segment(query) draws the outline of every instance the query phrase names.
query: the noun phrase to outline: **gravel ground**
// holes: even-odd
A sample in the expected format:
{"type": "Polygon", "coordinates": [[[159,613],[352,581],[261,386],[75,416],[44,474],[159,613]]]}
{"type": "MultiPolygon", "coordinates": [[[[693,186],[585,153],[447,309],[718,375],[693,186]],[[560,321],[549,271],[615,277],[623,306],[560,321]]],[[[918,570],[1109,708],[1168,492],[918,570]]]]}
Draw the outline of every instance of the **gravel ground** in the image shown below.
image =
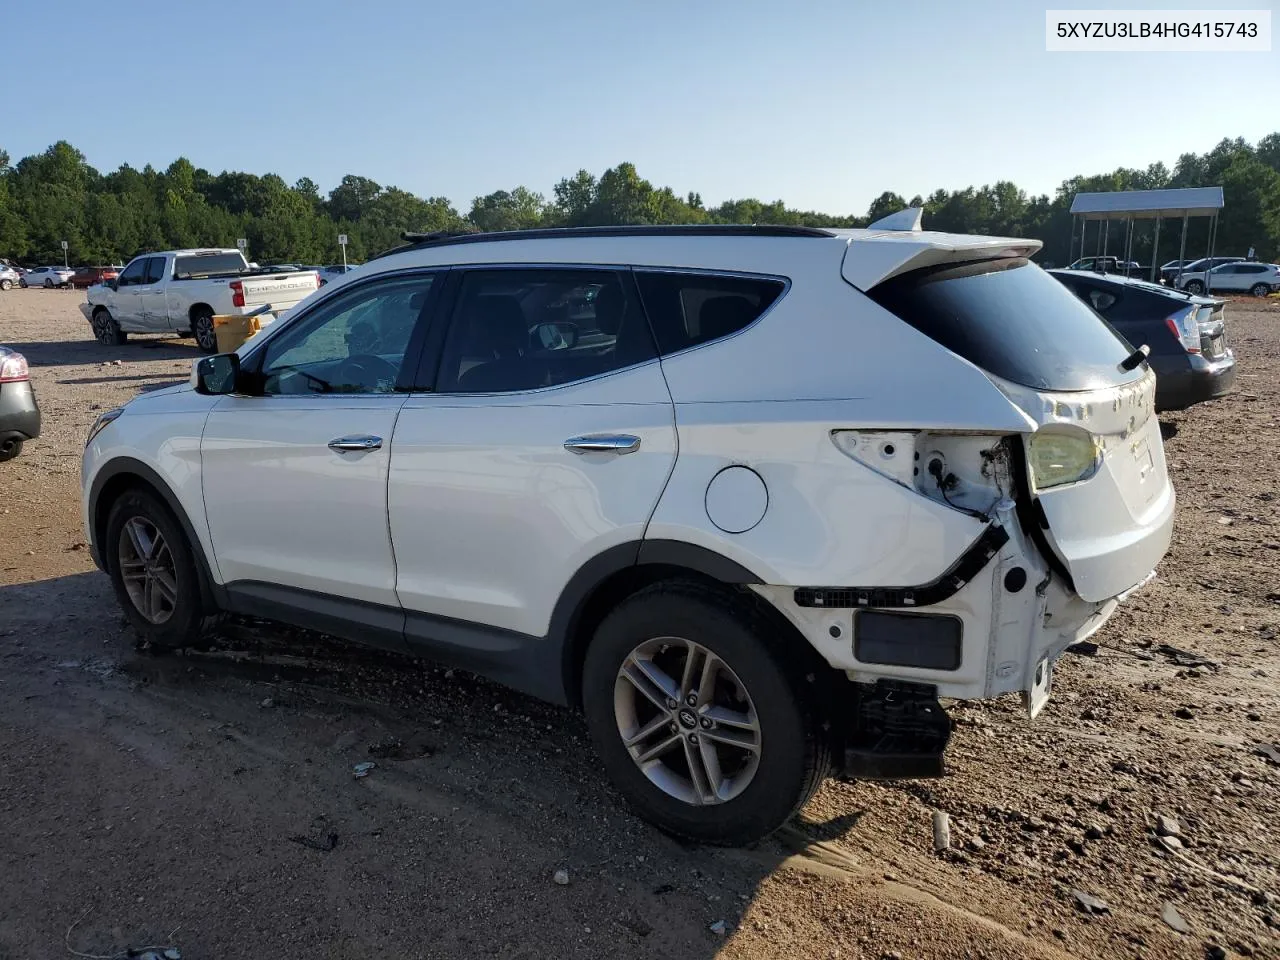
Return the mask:
{"type": "Polygon", "coordinates": [[[240,624],[213,653],[151,658],[133,650],[106,580],[89,561],[79,518],[78,463],[84,435],[96,412],[186,376],[195,351],[190,341],[137,339],[116,349],[94,344],[76,306],[82,293],[18,289],[0,296],[0,341],[27,353],[45,418],[45,435],[0,471],[0,959],[116,953],[146,944],[175,944],[190,958],[411,956],[1012,958],[1187,957],[1280,957],[1280,765],[1257,752],[1258,744],[1280,744],[1280,465],[1265,450],[1280,437],[1280,303],[1240,300],[1227,310],[1243,373],[1236,395],[1163,418],[1180,505],[1174,545],[1158,576],[1099,634],[1097,654],[1064,660],[1051,704],[1033,724],[1010,699],[959,708],[948,778],[892,785],[829,783],[791,827],[753,850],[723,851],[678,844],[633,818],[602,778],[579,718],[462,674],[261,624],[240,624]],[[935,809],[949,813],[954,850],[934,854],[930,823],[935,809]],[[1086,913],[1072,891],[1105,900],[1105,912],[1086,913]],[[352,765],[370,759],[378,766],[357,780],[352,765]],[[1182,934],[1161,917],[1170,906],[1182,921],[1182,934]]]}

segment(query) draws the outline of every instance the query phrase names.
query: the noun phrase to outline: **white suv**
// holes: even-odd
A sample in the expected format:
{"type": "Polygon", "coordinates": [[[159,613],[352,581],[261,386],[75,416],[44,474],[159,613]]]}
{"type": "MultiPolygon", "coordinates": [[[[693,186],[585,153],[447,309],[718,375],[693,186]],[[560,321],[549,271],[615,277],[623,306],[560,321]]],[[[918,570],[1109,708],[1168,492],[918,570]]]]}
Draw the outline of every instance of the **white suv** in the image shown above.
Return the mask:
{"type": "Polygon", "coordinates": [[[94,424],[83,459],[83,514],[95,556],[140,635],[156,647],[190,645],[222,611],[268,617],[461,666],[542,698],[583,708],[604,768],[640,814],[673,833],[716,843],[749,842],[784,824],[834,766],[847,777],[939,776],[951,725],[938,700],[1020,693],[1033,716],[1048,699],[1053,663],[1067,646],[1100,628],[1126,594],[1148,579],[1170,542],[1174,502],[1153,402],[1155,377],[1137,352],[1028,257],[1038,242],[925,233],[914,229],[835,230],[773,227],[607,228],[423,238],[335,281],[237,352],[198,360],[190,384],[145,394],[94,424]]]}

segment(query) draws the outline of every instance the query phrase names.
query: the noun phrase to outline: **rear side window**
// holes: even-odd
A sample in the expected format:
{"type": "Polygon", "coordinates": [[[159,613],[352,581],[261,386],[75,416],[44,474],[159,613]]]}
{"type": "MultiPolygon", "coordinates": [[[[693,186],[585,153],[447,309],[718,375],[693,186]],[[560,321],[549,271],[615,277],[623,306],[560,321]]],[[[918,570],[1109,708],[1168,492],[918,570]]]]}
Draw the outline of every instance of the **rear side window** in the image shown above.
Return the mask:
{"type": "Polygon", "coordinates": [[[1009,258],[917,270],[892,279],[871,290],[868,296],[931,339],[997,377],[1036,389],[1069,391],[1092,389],[1137,380],[1145,374],[1141,366],[1126,372],[1118,366],[1132,351],[1122,338],[1064,286],[1025,258],[1009,258]]]}
{"type": "Polygon", "coordinates": [[[437,391],[443,393],[497,393],[526,391],[586,380],[652,360],[656,356],[653,339],[628,274],[612,270],[565,268],[477,270],[468,272],[461,283],[440,366],[437,391]]]}
{"type": "Polygon", "coordinates": [[[245,269],[245,261],[239,253],[188,256],[177,258],[175,264],[175,274],[178,279],[189,279],[196,277],[225,273],[237,273],[245,269]]]}
{"type": "Polygon", "coordinates": [[[158,282],[164,278],[166,259],[165,257],[154,257],[149,258],[145,278],[143,282],[149,284],[158,282]]]}
{"type": "Polygon", "coordinates": [[[756,320],[781,296],[785,285],[778,280],[674,272],[636,271],[636,276],[644,306],[651,322],[661,355],[667,355],[738,332],[756,320]]]}

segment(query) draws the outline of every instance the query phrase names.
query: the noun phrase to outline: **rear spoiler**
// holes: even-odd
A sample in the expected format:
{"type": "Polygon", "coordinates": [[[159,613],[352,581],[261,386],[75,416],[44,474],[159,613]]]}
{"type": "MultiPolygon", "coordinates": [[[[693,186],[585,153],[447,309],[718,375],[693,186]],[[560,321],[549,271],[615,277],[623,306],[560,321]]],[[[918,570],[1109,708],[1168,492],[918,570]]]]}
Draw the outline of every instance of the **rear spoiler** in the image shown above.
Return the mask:
{"type": "MultiPolygon", "coordinates": [[[[1042,243],[1038,240],[939,233],[922,231],[911,226],[901,226],[891,223],[887,228],[879,225],[886,221],[879,221],[864,231],[851,232],[841,271],[844,279],[859,290],[866,291],[893,277],[912,270],[949,263],[1017,257],[1030,257],[1041,249],[1042,243]]],[[[909,209],[884,219],[890,221],[901,214],[916,214],[909,209]]]]}

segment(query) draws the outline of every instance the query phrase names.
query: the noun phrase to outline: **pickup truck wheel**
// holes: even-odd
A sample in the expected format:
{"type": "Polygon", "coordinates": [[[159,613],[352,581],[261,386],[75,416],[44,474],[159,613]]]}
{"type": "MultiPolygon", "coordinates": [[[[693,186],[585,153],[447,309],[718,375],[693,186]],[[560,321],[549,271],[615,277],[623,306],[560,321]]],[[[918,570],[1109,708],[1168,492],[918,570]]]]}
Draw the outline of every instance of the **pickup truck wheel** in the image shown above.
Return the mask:
{"type": "Polygon", "coordinates": [[[803,684],[772,650],[770,625],[744,603],[699,584],[667,581],[639,592],[619,605],[600,625],[587,652],[583,672],[583,702],[590,733],[605,770],[637,814],[667,832],[699,842],[727,845],[751,844],[784,825],[820,786],[830,765],[830,744],[804,694],[803,684]]]}
{"type": "Polygon", "coordinates": [[[207,353],[215,353],[217,349],[217,341],[213,323],[213,312],[207,308],[203,308],[192,314],[192,331],[200,350],[207,353]]]}
{"type": "Polygon", "coordinates": [[[1192,280],[1187,283],[1184,288],[1187,292],[1193,295],[1199,295],[1203,293],[1205,288],[1203,282],[1196,280],[1192,280]]]}
{"type": "Polygon", "coordinates": [[[1270,286],[1264,283],[1258,283],[1253,286],[1250,291],[1250,295],[1257,297],[1267,297],[1270,293],[1270,286]]]}
{"type": "Polygon", "coordinates": [[[96,340],[103,345],[116,346],[124,344],[127,339],[127,333],[121,330],[117,322],[104,307],[94,311],[91,324],[96,340]]]}

